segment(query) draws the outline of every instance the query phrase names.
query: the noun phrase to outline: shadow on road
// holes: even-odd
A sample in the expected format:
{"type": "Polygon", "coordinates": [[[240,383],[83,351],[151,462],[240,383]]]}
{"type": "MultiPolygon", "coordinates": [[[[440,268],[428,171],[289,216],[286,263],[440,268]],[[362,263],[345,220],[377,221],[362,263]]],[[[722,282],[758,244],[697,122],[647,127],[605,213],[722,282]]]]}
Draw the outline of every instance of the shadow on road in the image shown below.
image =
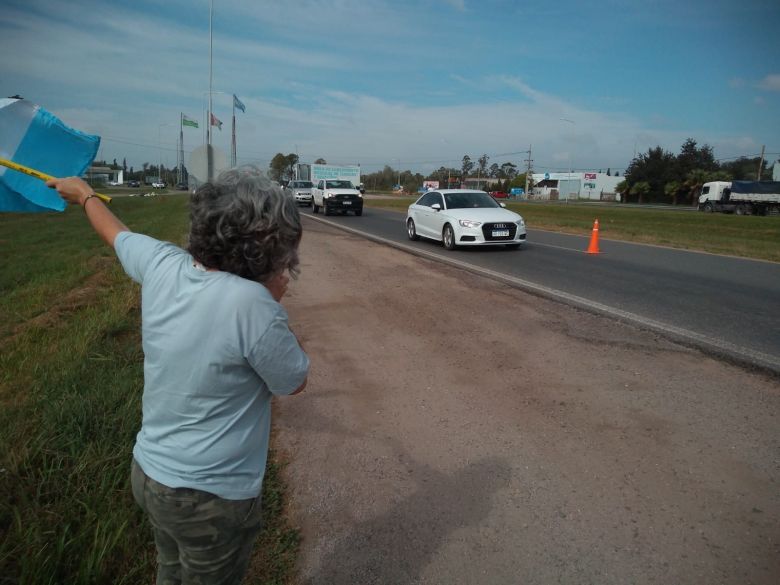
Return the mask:
{"type": "Polygon", "coordinates": [[[508,485],[511,476],[510,465],[502,458],[491,457],[469,462],[453,473],[446,473],[411,458],[398,439],[386,438],[394,457],[389,460],[400,461],[416,485],[414,491],[389,508],[387,512],[368,520],[355,523],[345,535],[335,536],[335,542],[328,546],[313,574],[303,581],[307,585],[416,583],[437,552],[459,529],[477,525],[490,514],[493,504],[492,495],[508,485]]]}

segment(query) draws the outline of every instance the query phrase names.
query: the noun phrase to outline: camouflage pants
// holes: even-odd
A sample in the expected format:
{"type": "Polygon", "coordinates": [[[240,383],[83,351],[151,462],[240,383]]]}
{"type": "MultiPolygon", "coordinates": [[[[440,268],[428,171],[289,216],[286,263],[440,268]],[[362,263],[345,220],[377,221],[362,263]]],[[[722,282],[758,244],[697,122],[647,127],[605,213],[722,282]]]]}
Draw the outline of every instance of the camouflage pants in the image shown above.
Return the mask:
{"type": "Polygon", "coordinates": [[[157,585],[239,585],[247,569],[254,540],[261,528],[260,498],[244,500],[227,500],[206,492],[184,488],[170,488],[149,478],[134,460],[131,475],[132,492],[136,501],[148,516],[153,528],[158,560],[157,585]]]}

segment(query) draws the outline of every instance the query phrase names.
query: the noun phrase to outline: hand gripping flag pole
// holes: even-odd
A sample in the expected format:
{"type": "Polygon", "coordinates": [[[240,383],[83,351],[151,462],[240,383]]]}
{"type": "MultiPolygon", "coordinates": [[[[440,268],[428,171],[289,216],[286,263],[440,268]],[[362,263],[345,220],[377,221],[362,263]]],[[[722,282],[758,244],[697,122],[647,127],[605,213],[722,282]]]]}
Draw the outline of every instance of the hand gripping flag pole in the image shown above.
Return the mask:
{"type": "MultiPolygon", "coordinates": [[[[3,158],[0,158],[0,165],[36,178],[45,181],[56,178],[52,176],[3,158]]],[[[113,199],[106,195],[95,192],[96,196],[105,202],[108,203],[113,199]]]]}
{"type": "Polygon", "coordinates": [[[100,138],[67,126],[58,118],[43,108],[27,100],[15,96],[10,98],[0,98],[0,192],[0,212],[33,212],[64,211],[67,204],[55,191],[41,182],[56,177],[82,176],[90,167],[98,151],[100,138]]]}

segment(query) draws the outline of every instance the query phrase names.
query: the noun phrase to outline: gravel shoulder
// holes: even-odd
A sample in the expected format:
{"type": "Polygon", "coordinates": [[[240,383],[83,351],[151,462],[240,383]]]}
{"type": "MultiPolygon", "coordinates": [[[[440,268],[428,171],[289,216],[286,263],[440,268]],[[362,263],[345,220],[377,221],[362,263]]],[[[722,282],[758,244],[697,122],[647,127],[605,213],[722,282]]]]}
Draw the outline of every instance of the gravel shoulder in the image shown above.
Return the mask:
{"type": "Polygon", "coordinates": [[[300,584],[735,583],[777,584],[780,580],[780,391],[777,380],[726,364],[638,329],[523,293],[508,286],[379,245],[306,219],[301,249],[302,273],[284,300],[292,323],[312,359],[312,372],[305,393],[275,403],[275,445],[289,463],[285,473],[290,487],[292,521],[304,534],[297,573],[300,584]]]}

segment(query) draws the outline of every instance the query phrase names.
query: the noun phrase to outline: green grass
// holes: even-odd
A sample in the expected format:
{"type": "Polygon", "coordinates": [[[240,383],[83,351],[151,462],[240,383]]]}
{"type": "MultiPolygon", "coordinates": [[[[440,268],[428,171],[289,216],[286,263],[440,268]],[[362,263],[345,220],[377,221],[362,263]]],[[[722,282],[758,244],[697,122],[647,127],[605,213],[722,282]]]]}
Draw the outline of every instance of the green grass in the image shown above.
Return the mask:
{"type": "MultiPolygon", "coordinates": [[[[780,216],[739,216],[728,214],[708,214],[690,211],[670,211],[619,205],[613,206],[604,205],[509,202],[506,207],[523,215],[528,227],[590,236],[595,218],[600,220],[600,238],[605,238],[666,246],[780,262],[780,216]]],[[[366,199],[365,205],[404,211],[415,198],[407,197],[391,197],[379,199],[366,199]]]]}
{"type": "MultiPolygon", "coordinates": [[[[153,540],[145,519],[133,501],[128,481],[132,445],[140,424],[140,399],[143,385],[140,334],[139,289],[122,271],[113,255],[91,231],[80,208],[70,208],[63,214],[0,215],[0,310],[5,317],[0,322],[0,492],[0,584],[136,584],[152,582],[155,568],[153,540]]],[[[278,472],[282,464],[271,456],[264,491],[266,529],[253,570],[253,583],[284,583],[289,580],[298,546],[298,533],[287,525],[283,512],[284,487],[278,472]]],[[[129,228],[181,244],[187,227],[186,195],[152,198],[115,198],[112,207],[129,228]]]]}

